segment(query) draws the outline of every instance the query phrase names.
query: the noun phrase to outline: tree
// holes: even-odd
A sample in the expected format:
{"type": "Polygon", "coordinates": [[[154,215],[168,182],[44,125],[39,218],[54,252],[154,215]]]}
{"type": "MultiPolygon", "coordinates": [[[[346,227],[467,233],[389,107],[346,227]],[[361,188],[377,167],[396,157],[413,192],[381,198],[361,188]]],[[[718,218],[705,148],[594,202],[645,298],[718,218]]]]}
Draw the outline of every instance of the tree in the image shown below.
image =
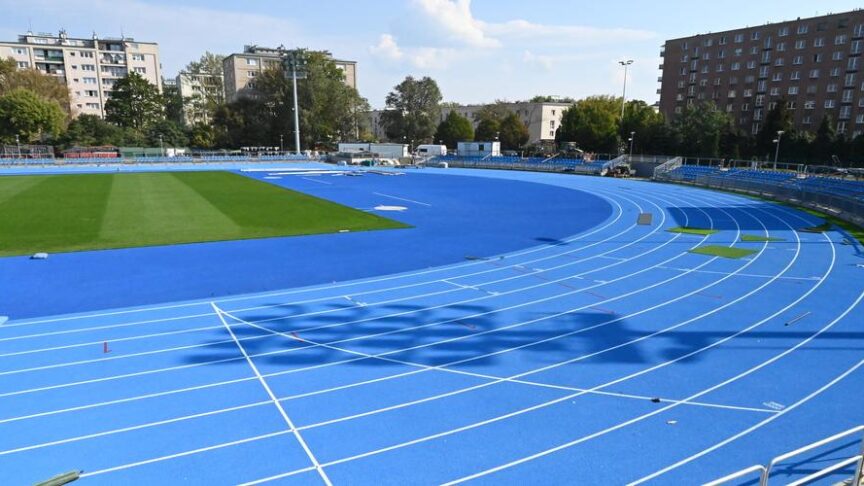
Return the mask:
{"type": "Polygon", "coordinates": [[[198,148],[212,148],[216,145],[218,133],[212,124],[198,122],[187,128],[187,134],[190,146],[198,148]]]}
{"type": "Polygon", "coordinates": [[[142,129],[164,117],[164,105],[162,97],[157,88],[140,75],[134,72],[121,79],[116,83],[110,99],[106,103],[105,108],[107,120],[121,127],[128,128],[142,129]]]}
{"type": "Polygon", "coordinates": [[[22,88],[16,88],[1,96],[0,97],[0,141],[7,143],[13,143],[17,134],[23,144],[49,137],[57,136],[62,130],[66,115],[60,106],[56,101],[44,99],[32,91],[22,88]]]}
{"type": "Polygon", "coordinates": [[[481,120],[480,120],[475,131],[475,140],[480,141],[491,141],[498,140],[500,136],[500,121],[490,118],[486,118],[481,120]]]}
{"type": "Polygon", "coordinates": [[[427,76],[417,80],[409,75],[387,95],[386,100],[387,108],[381,116],[381,122],[387,136],[390,140],[399,141],[412,141],[416,144],[430,142],[436,129],[436,123],[440,118],[440,104],[442,97],[440,90],[436,82],[427,76]]]}
{"type": "Polygon", "coordinates": [[[199,60],[190,62],[180,74],[181,78],[186,76],[190,82],[194,82],[202,91],[182,100],[183,105],[191,120],[198,121],[207,121],[211,120],[216,110],[225,103],[224,94],[224,71],[223,66],[224,56],[208,52],[203,53],[199,60]]]}
{"type": "Polygon", "coordinates": [[[471,122],[466,118],[462,116],[455,110],[451,110],[448,114],[444,121],[439,124],[434,137],[435,141],[442,141],[448,148],[455,149],[459,141],[470,141],[474,139],[474,131],[471,122]]]}
{"type": "Polygon", "coordinates": [[[530,135],[527,127],[515,113],[510,113],[501,121],[499,126],[500,134],[500,140],[502,148],[510,150],[518,149],[522,147],[528,142],[530,135]]]}
{"type": "Polygon", "coordinates": [[[592,152],[600,152],[611,153],[618,149],[620,139],[618,135],[621,99],[609,96],[593,96],[578,101],[563,113],[561,124],[556,134],[556,143],[576,142],[582,150],[592,152]]]}
{"type": "Polygon", "coordinates": [[[164,146],[183,147],[187,146],[188,140],[184,132],[178,123],[172,120],[164,119],[155,122],[149,125],[146,130],[145,136],[147,141],[150,146],[159,146],[161,137],[161,142],[164,146]]]}
{"type": "Polygon", "coordinates": [[[6,60],[0,60],[0,96],[19,88],[27,89],[41,98],[56,102],[67,116],[70,114],[70,96],[68,88],[64,82],[54,76],[44,74],[35,69],[18,70],[16,62],[10,58],[6,60]]]}
{"type": "Polygon", "coordinates": [[[267,105],[262,100],[243,97],[218,109],[214,115],[214,125],[217,130],[217,145],[228,147],[255,146],[273,146],[273,141],[269,133],[272,120],[272,116],[267,105]]]}
{"type": "Polygon", "coordinates": [[[475,122],[480,123],[484,121],[493,122],[499,125],[501,121],[511,113],[510,109],[506,102],[502,100],[496,100],[494,103],[485,105],[475,112],[473,116],[475,122]]]}
{"type": "Polygon", "coordinates": [[[727,114],[719,111],[713,102],[709,102],[687,106],[680,115],[676,117],[672,125],[678,139],[679,150],[684,156],[707,157],[720,157],[720,143],[722,132],[730,122],[727,114]]]}
{"type": "Polygon", "coordinates": [[[776,140],[778,135],[778,131],[784,131],[783,139],[788,139],[792,138],[794,129],[794,123],[792,113],[787,108],[787,102],[783,99],[779,99],[774,106],[766,115],[763,126],[756,136],[755,143],[755,149],[758,154],[770,157],[776,148],[774,140],[776,140]]]}
{"type": "Polygon", "coordinates": [[[123,130],[122,129],[103,120],[96,115],[82,114],[71,122],[61,139],[64,146],[88,146],[111,145],[120,146],[124,144],[123,130]]]}
{"type": "Polygon", "coordinates": [[[177,86],[170,86],[166,85],[163,89],[162,99],[163,98],[165,118],[173,121],[179,124],[185,124],[184,107],[184,100],[177,86]]]}
{"type": "Polygon", "coordinates": [[[639,100],[630,100],[625,106],[624,117],[620,120],[619,136],[621,140],[628,140],[635,131],[635,137],[633,147],[635,153],[648,153],[662,151],[666,148],[663,137],[664,117],[652,107],[643,101],[639,100]]]}
{"type": "Polygon", "coordinates": [[[822,119],[818,128],[814,139],[812,143],[812,153],[813,159],[822,164],[829,164],[834,153],[836,138],[833,121],[830,116],[826,114],[822,119]]]}

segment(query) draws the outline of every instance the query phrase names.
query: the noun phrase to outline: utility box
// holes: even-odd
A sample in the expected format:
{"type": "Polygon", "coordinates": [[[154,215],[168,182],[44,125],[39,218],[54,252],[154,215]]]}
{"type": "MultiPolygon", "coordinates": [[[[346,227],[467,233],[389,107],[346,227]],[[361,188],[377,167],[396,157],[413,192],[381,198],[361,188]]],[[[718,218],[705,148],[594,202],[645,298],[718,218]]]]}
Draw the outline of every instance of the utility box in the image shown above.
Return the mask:
{"type": "Polygon", "coordinates": [[[484,157],[489,156],[496,157],[501,155],[500,150],[500,142],[496,141],[491,141],[487,142],[458,142],[457,149],[458,156],[473,157],[484,157]]]}

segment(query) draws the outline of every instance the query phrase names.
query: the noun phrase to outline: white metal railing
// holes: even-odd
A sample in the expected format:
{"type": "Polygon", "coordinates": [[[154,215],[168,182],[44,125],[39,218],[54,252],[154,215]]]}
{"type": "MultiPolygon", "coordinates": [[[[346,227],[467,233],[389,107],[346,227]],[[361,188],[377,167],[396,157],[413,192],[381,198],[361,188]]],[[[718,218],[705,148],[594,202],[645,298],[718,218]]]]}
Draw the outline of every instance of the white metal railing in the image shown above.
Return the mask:
{"type": "Polygon", "coordinates": [[[625,154],[618,157],[603,164],[603,168],[608,170],[619,166],[625,164],[629,162],[629,158],[627,154],[625,154]]]}
{"type": "Polygon", "coordinates": [[[680,157],[675,157],[655,167],[654,172],[655,179],[658,175],[666,173],[676,169],[683,164],[683,158],[679,156],[680,157]]]}
{"type": "Polygon", "coordinates": [[[718,486],[740,478],[756,472],[760,473],[759,486],[768,486],[769,479],[774,466],[787,460],[844,438],[858,434],[860,443],[858,454],[808,475],[789,484],[789,486],[797,486],[804,485],[853,465],[856,465],[851,485],[857,486],[862,482],[862,469],[864,469],[864,424],[829,437],[776,457],[769,462],[767,466],[755,465],[741,470],[705,484],[704,486],[718,486]]]}

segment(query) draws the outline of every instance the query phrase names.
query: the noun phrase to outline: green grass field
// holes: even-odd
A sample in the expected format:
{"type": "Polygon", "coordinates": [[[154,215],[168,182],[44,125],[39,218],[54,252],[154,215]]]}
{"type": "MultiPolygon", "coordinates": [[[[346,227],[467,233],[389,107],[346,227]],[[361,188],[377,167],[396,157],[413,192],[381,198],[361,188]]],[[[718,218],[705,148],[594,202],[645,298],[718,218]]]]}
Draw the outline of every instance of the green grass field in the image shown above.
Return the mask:
{"type": "Polygon", "coordinates": [[[691,250],[690,253],[727,258],[734,259],[739,259],[750,255],[756,253],[756,251],[748,249],[713,245],[708,245],[704,246],[701,246],[691,250]]]}
{"type": "Polygon", "coordinates": [[[0,256],[23,255],[39,252],[59,252],[257,238],[383,229],[407,228],[405,224],[228,172],[164,172],[0,177],[0,256]]]}

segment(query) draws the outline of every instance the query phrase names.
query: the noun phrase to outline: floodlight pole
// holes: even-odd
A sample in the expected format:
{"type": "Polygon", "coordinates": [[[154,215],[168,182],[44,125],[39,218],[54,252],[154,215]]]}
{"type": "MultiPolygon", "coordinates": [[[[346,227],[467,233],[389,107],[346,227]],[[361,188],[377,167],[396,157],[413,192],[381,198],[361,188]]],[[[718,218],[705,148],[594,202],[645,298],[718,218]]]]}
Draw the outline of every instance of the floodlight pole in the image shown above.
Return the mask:
{"type": "Polygon", "coordinates": [[[626,97],[626,90],[628,70],[629,66],[635,61],[631,60],[627,60],[625,61],[620,61],[618,63],[624,67],[624,79],[622,96],[621,119],[623,120],[624,116],[626,97]]]}
{"type": "Polygon", "coordinates": [[[15,137],[17,149],[17,158],[20,159],[21,157],[21,153],[20,136],[16,134],[15,137]]]}
{"type": "Polygon", "coordinates": [[[292,68],[293,96],[294,110],[294,118],[295,150],[298,155],[301,153],[300,148],[299,113],[297,89],[297,65],[296,67],[297,60],[296,55],[292,52],[292,60],[291,64],[292,68]]]}
{"type": "Polygon", "coordinates": [[[782,135],[786,132],[781,130],[777,132],[776,147],[775,151],[774,166],[776,170],[776,165],[778,161],[780,144],[782,135]]]}
{"type": "Polygon", "coordinates": [[[163,157],[165,156],[163,140],[163,136],[161,135],[159,135],[160,149],[160,156],[163,157]]]}

